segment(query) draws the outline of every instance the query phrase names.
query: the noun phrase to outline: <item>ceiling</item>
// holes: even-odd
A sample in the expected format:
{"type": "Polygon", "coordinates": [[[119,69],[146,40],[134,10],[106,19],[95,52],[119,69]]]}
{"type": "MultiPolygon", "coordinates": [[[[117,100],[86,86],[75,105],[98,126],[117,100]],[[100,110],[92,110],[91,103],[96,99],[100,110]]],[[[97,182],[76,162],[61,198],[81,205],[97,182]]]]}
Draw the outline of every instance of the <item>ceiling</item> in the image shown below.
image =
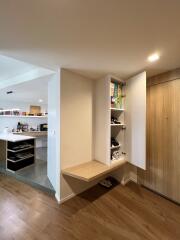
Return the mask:
{"type": "Polygon", "coordinates": [[[0,89],[0,101],[9,102],[18,102],[25,103],[23,102],[34,104],[36,105],[39,104],[39,99],[41,99],[44,101],[40,104],[48,104],[48,86],[49,76],[45,76],[31,81],[26,82],[2,89],[0,89]],[[7,91],[13,91],[13,93],[11,94],[6,94],[7,91]]]}
{"type": "Polygon", "coordinates": [[[77,0],[33,0],[29,1],[19,0],[13,1],[11,0],[1,1],[0,14],[0,52],[5,55],[14,57],[23,61],[54,69],[61,67],[67,68],[92,78],[97,78],[109,73],[117,74],[122,77],[127,78],[145,69],[150,76],[175,68],[180,67],[180,26],[179,28],[180,16],[179,12],[180,6],[180,0],[153,0],[149,1],[145,0],[77,0]],[[147,62],[148,55],[157,51],[161,57],[158,62],[151,64],[147,62]]]}
{"type": "Polygon", "coordinates": [[[23,74],[32,70],[37,67],[34,66],[34,65],[23,62],[22,62],[15,60],[15,59],[0,55],[0,81],[1,83],[5,80],[15,77],[15,76],[23,74]]]}
{"type": "Polygon", "coordinates": [[[6,56],[0,55],[0,89],[17,84],[24,82],[31,81],[38,78],[51,75],[55,73],[51,70],[37,66],[20,61],[6,56]]]}

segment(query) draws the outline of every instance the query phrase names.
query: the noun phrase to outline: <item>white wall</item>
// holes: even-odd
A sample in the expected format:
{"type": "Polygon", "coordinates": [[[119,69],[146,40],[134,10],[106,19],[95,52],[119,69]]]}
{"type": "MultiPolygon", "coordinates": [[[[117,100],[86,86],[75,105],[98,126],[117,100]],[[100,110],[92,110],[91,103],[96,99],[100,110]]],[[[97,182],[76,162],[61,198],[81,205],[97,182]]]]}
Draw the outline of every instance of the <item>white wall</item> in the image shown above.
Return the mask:
{"type": "MultiPolygon", "coordinates": [[[[18,122],[25,123],[26,123],[30,126],[29,127],[37,128],[37,125],[44,123],[47,123],[47,118],[27,118],[9,117],[1,117],[0,115],[0,133],[5,127],[9,127],[10,130],[14,129],[12,128],[16,129],[17,127],[18,122]]],[[[26,111],[29,112],[31,103],[13,102],[6,102],[0,101],[0,108],[7,109],[14,108],[18,108],[22,111],[26,111]]],[[[43,112],[47,110],[47,105],[42,104],[38,104],[36,105],[41,106],[42,112],[43,112]]]]}
{"type": "Polygon", "coordinates": [[[48,177],[56,192],[56,197],[59,201],[60,199],[60,72],[58,72],[52,76],[50,81],[48,83],[48,167],[47,171],[48,173],[48,177]]]}
{"type": "MultiPolygon", "coordinates": [[[[93,106],[93,80],[86,78],[72,72],[66,70],[62,70],[61,73],[61,169],[62,169],[93,160],[93,148],[92,144],[93,140],[93,116],[92,112],[93,106]]],[[[77,180],[72,178],[61,175],[61,200],[67,198],[73,194],[76,194],[89,187],[89,184],[77,180]]]]}

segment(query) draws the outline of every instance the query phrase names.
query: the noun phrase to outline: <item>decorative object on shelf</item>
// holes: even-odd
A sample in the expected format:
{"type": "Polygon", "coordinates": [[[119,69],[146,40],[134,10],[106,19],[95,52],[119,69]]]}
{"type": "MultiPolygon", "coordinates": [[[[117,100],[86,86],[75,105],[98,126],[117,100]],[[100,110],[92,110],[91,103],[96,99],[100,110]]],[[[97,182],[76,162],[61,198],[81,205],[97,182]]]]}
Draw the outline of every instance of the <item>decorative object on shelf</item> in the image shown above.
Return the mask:
{"type": "Polygon", "coordinates": [[[114,107],[115,102],[114,91],[114,83],[111,82],[110,87],[110,91],[111,103],[111,107],[114,107]]]}
{"type": "Polygon", "coordinates": [[[111,107],[114,108],[115,108],[119,109],[123,107],[122,94],[122,84],[121,84],[117,82],[111,82],[110,87],[110,91],[111,103],[111,107]]]}
{"type": "Polygon", "coordinates": [[[48,113],[46,112],[41,113],[41,107],[39,106],[30,106],[32,107],[31,112],[20,111],[20,109],[18,108],[6,109],[0,108],[0,116],[9,117],[29,117],[27,116],[32,117],[43,117],[48,115],[48,113]]]}
{"type": "Polygon", "coordinates": [[[118,84],[116,81],[114,84],[114,93],[115,103],[115,107],[117,107],[118,103],[118,84]]]}
{"type": "Polygon", "coordinates": [[[26,123],[24,123],[18,122],[17,128],[17,132],[27,132],[28,131],[29,125],[26,123]]]}
{"type": "Polygon", "coordinates": [[[41,111],[41,107],[39,106],[32,106],[31,104],[30,109],[30,114],[34,116],[34,115],[37,116],[38,116],[39,113],[40,115],[41,111]]]}
{"type": "Polygon", "coordinates": [[[0,109],[0,115],[9,115],[7,116],[11,115],[15,115],[15,116],[20,114],[20,111],[19,113],[20,109],[19,108],[5,109],[1,108],[3,109],[0,109]]]}
{"type": "Polygon", "coordinates": [[[121,88],[120,84],[118,84],[118,93],[116,103],[116,108],[120,108],[118,109],[122,108],[122,86],[121,88]]]}

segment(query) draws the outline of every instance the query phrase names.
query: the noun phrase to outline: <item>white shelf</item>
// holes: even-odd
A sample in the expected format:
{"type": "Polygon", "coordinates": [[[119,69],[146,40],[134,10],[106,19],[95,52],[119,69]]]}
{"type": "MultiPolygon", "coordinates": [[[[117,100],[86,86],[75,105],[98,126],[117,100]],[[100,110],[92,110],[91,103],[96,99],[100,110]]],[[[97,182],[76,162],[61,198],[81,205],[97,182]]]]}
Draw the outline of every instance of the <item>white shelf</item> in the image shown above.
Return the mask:
{"type": "Polygon", "coordinates": [[[12,118],[47,118],[47,116],[29,116],[15,115],[0,115],[0,117],[2,117],[7,118],[5,117],[12,118]]]}
{"type": "Polygon", "coordinates": [[[31,146],[31,147],[19,149],[20,150],[16,150],[6,149],[10,152],[17,153],[23,151],[29,150],[34,148],[34,146],[31,146]]]}
{"type": "Polygon", "coordinates": [[[126,109],[120,108],[121,109],[115,108],[110,108],[110,110],[115,111],[124,111],[126,109]]]}
{"type": "Polygon", "coordinates": [[[22,161],[30,158],[34,157],[34,154],[31,154],[31,156],[23,157],[25,158],[20,158],[17,160],[12,160],[7,158],[7,161],[14,162],[14,163],[22,161]]]}
{"type": "Polygon", "coordinates": [[[115,165],[121,163],[122,162],[126,162],[126,161],[124,156],[120,157],[119,159],[115,160],[111,160],[111,165],[115,165]]]}
{"type": "Polygon", "coordinates": [[[116,149],[121,147],[123,145],[119,144],[118,146],[110,147],[112,149],[116,149]]]}
{"type": "Polygon", "coordinates": [[[111,124],[111,126],[125,126],[125,124],[111,124]]]}

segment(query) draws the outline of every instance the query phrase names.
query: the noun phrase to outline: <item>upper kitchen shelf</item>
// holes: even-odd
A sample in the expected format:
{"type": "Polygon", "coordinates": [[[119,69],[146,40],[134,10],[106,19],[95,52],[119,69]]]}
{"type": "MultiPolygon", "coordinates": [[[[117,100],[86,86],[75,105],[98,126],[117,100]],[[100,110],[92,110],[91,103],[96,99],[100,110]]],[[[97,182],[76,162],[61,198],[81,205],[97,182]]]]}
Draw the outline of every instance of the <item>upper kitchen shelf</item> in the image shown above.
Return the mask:
{"type": "Polygon", "coordinates": [[[17,118],[47,118],[47,116],[29,116],[15,115],[0,115],[0,117],[4,117],[17,118]]]}

